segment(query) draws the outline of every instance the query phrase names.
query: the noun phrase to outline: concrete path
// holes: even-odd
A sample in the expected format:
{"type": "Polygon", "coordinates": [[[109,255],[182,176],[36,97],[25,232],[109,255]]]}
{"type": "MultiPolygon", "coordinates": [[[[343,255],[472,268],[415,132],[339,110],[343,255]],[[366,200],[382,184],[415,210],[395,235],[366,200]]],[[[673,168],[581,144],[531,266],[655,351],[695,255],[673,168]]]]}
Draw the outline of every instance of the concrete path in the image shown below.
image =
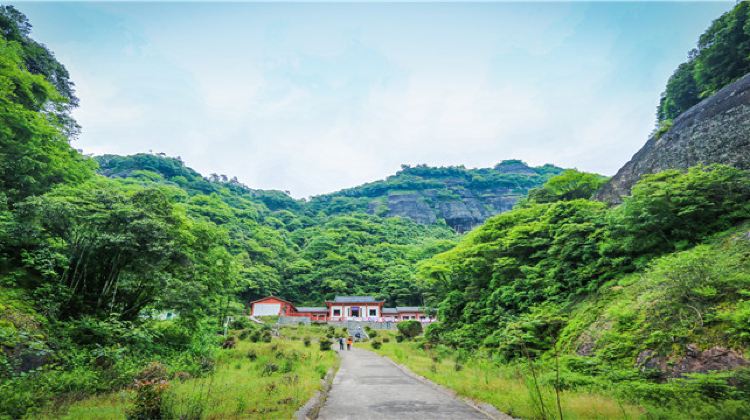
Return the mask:
{"type": "Polygon", "coordinates": [[[350,419],[354,420],[377,419],[485,419],[489,418],[474,408],[442,391],[409,376],[388,360],[370,351],[355,348],[350,351],[340,352],[342,357],[341,365],[326,401],[319,414],[319,419],[327,420],[350,419]]]}

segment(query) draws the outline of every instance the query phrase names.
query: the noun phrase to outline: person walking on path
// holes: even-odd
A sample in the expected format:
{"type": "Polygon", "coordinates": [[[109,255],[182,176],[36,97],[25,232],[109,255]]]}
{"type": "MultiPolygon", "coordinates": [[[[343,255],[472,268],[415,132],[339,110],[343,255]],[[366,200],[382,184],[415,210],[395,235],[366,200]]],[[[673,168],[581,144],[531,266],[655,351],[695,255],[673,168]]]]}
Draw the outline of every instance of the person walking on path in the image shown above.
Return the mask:
{"type": "Polygon", "coordinates": [[[339,337],[338,341],[339,343],[340,350],[344,351],[344,339],[343,337],[339,337]]]}
{"type": "Polygon", "coordinates": [[[351,348],[353,341],[353,339],[350,335],[347,339],[347,350],[351,350],[351,348]]]}

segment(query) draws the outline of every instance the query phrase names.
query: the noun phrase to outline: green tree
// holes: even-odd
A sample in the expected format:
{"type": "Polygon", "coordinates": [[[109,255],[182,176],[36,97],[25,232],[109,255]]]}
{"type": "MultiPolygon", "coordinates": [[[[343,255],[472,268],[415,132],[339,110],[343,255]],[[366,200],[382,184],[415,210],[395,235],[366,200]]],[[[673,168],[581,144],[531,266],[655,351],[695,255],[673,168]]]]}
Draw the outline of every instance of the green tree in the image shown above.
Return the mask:
{"type": "Polygon", "coordinates": [[[750,11],[750,3],[741,0],[734,8],[715,20],[707,30],[700,36],[696,49],[690,52],[688,61],[680,65],[669,79],[657,110],[657,121],[664,121],[673,119],[700,101],[714,94],[723,87],[750,72],[750,11]]]}
{"type": "Polygon", "coordinates": [[[548,203],[558,201],[565,201],[579,199],[589,199],[606,182],[607,178],[597,174],[582,172],[573,169],[563,171],[562,173],[551,178],[544,184],[540,187],[530,190],[528,196],[528,201],[538,203],[548,203]]]}
{"type": "Polygon", "coordinates": [[[80,182],[92,176],[95,164],[70,147],[62,125],[57,119],[49,118],[47,110],[66,104],[66,99],[61,95],[40,75],[35,75],[25,69],[21,54],[21,48],[16,42],[0,39],[0,190],[4,191],[9,201],[13,203],[31,195],[43,193],[56,184],[63,182],[80,182]]]}

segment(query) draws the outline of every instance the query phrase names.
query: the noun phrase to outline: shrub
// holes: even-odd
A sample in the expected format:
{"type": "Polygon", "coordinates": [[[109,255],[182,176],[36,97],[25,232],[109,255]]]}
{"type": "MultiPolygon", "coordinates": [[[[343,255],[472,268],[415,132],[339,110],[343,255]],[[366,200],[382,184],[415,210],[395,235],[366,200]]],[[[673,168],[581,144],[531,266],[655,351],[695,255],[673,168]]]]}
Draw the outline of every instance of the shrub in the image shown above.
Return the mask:
{"type": "Polygon", "coordinates": [[[309,336],[305,336],[303,339],[303,343],[305,347],[309,347],[311,343],[311,340],[309,336]]]}
{"type": "Polygon", "coordinates": [[[246,357],[252,361],[254,361],[256,360],[258,356],[255,350],[254,349],[250,349],[247,353],[246,357]]]}
{"type": "Polygon", "coordinates": [[[157,362],[153,362],[148,365],[137,375],[134,387],[135,393],[133,405],[128,411],[127,415],[128,419],[143,420],[162,418],[162,401],[169,384],[167,380],[167,372],[165,366],[157,362]]]}
{"type": "Polygon", "coordinates": [[[269,330],[264,330],[262,334],[261,335],[261,340],[264,342],[268,343],[272,341],[272,338],[271,334],[269,330]]]}
{"type": "Polygon", "coordinates": [[[330,340],[326,339],[322,339],[319,343],[319,347],[321,351],[327,351],[331,350],[331,348],[332,344],[330,340]]]}
{"type": "Polygon", "coordinates": [[[233,349],[236,345],[236,338],[233,336],[229,336],[222,344],[222,348],[225,349],[233,349]]]}
{"type": "Polygon", "coordinates": [[[420,322],[416,320],[410,320],[406,321],[398,322],[397,327],[398,331],[407,339],[412,339],[422,333],[422,326],[420,322]]]}
{"type": "Polygon", "coordinates": [[[268,362],[263,366],[261,374],[263,376],[269,376],[278,371],[279,371],[279,367],[276,363],[268,362]]]}
{"type": "Polygon", "coordinates": [[[383,343],[388,343],[390,342],[390,338],[388,337],[383,337],[382,340],[383,343]]]}
{"type": "Polygon", "coordinates": [[[232,322],[230,327],[233,329],[237,330],[241,330],[248,329],[252,327],[252,323],[247,317],[243,316],[237,316],[232,322]]]}
{"type": "Polygon", "coordinates": [[[405,337],[403,335],[399,334],[395,336],[396,341],[400,343],[401,342],[403,342],[405,337]]]}
{"type": "Polygon", "coordinates": [[[377,337],[378,336],[378,332],[372,329],[368,331],[368,333],[369,337],[373,339],[377,337]]]}
{"type": "Polygon", "coordinates": [[[382,342],[375,340],[374,339],[371,343],[372,348],[376,349],[380,349],[382,345],[382,342]]]}

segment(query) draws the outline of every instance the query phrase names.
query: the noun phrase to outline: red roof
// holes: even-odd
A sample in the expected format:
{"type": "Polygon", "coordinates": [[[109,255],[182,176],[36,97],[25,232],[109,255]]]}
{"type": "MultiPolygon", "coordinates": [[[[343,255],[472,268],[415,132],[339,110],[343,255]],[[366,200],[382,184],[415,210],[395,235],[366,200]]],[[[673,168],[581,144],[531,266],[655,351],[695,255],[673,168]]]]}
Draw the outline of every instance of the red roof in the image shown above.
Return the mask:
{"type": "Polygon", "coordinates": [[[255,303],[261,302],[266,300],[273,299],[287,303],[293,306],[294,306],[292,303],[284,299],[272,295],[253,301],[250,302],[251,305],[255,303]]]}

